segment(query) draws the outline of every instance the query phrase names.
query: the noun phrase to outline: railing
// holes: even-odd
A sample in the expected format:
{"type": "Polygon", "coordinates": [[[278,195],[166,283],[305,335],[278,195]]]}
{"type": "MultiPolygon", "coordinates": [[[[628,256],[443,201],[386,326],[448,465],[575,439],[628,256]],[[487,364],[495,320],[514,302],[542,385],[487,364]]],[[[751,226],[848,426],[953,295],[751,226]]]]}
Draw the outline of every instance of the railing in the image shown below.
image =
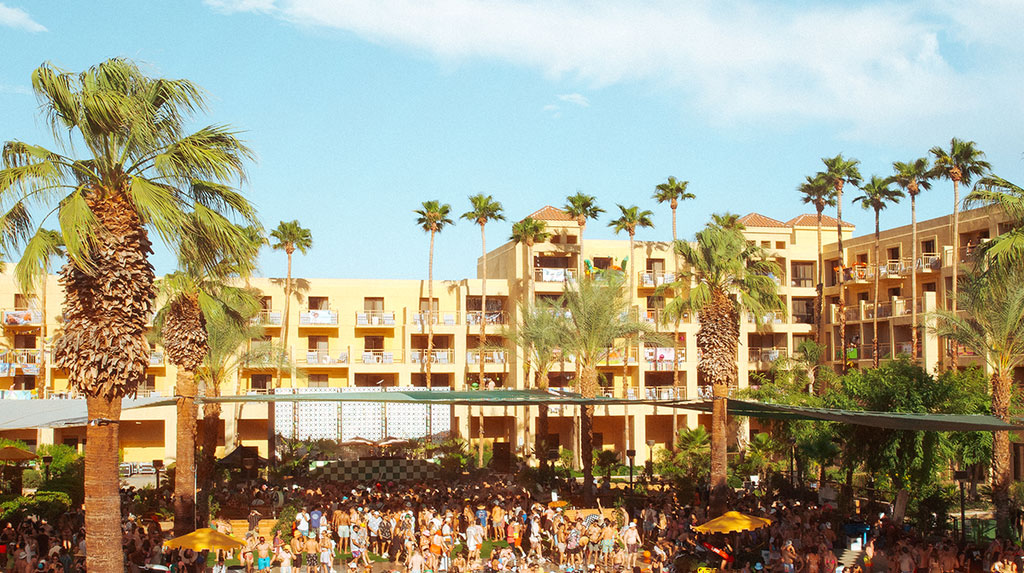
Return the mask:
{"type": "Polygon", "coordinates": [[[658,386],[654,387],[645,387],[645,398],[649,400],[686,400],[686,390],[685,386],[676,387],[668,386],[658,386]]]}
{"type": "MultiPolygon", "coordinates": [[[[971,263],[976,261],[981,253],[979,245],[973,245],[969,246],[961,246],[957,251],[959,255],[958,263],[971,263]]],[[[952,265],[953,251],[953,247],[945,247],[943,254],[944,263],[947,265],[952,265]]]]}
{"type": "Polygon", "coordinates": [[[641,288],[655,288],[664,284],[671,283],[676,280],[676,276],[675,272],[667,271],[660,271],[648,270],[638,272],[638,286],[641,288]]]}
{"type": "MultiPolygon", "coordinates": [[[[599,363],[600,366],[623,365],[623,350],[620,348],[611,348],[606,350],[606,358],[599,363]]],[[[635,347],[630,346],[627,357],[628,364],[637,364],[637,356],[635,347]]]]}
{"type": "Polygon", "coordinates": [[[558,268],[536,267],[534,270],[534,280],[538,282],[562,282],[574,280],[578,277],[575,269],[563,268],[558,268]]]}
{"type": "Polygon", "coordinates": [[[764,362],[771,363],[779,359],[787,356],[787,349],[779,347],[750,347],[748,351],[748,362],[764,362]]]}
{"type": "Polygon", "coordinates": [[[41,350],[37,349],[11,349],[0,352],[0,360],[4,363],[19,365],[25,364],[32,365],[40,363],[41,350]]]}
{"type": "Polygon", "coordinates": [[[800,288],[812,288],[815,286],[813,278],[791,278],[791,287],[800,288]]]}
{"type": "Polygon", "coordinates": [[[255,316],[250,319],[250,324],[256,326],[281,326],[283,322],[283,313],[280,311],[265,309],[262,310],[255,316]]]}
{"type": "Polygon", "coordinates": [[[476,350],[467,350],[467,364],[479,364],[482,356],[483,363],[487,364],[505,364],[507,361],[507,353],[503,350],[486,350],[482,351],[476,350]]]}
{"type": "Polygon", "coordinates": [[[796,313],[792,315],[792,322],[795,324],[814,324],[814,315],[812,314],[801,313],[797,314],[796,313]]]}
{"type": "Polygon", "coordinates": [[[768,312],[758,319],[753,313],[747,313],[747,322],[751,324],[767,325],[770,324],[781,324],[785,323],[785,315],[782,313],[768,312]]]}
{"type": "Polygon", "coordinates": [[[360,357],[360,362],[366,364],[384,364],[401,363],[403,360],[403,351],[399,349],[393,349],[389,350],[364,350],[360,357]]]}
{"type": "Polygon", "coordinates": [[[676,357],[681,366],[686,360],[686,347],[680,344],[678,356],[673,347],[644,347],[645,361],[650,371],[673,371],[676,357]]]}
{"type": "Polygon", "coordinates": [[[454,326],[459,324],[459,311],[419,311],[411,316],[411,324],[421,326],[431,324],[435,325],[454,326]]]}
{"type": "Polygon", "coordinates": [[[43,321],[43,316],[41,310],[31,309],[14,309],[6,309],[2,311],[3,326],[34,326],[41,325],[43,321]]]}
{"type": "Polygon", "coordinates": [[[861,310],[859,306],[850,306],[845,309],[845,317],[847,321],[856,321],[861,319],[861,310]]]}
{"type": "Polygon", "coordinates": [[[425,349],[410,349],[410,363],[425,363],[429,360],[433,364],[454,364],[454,349],[434,349],[429,352],[425,349]]]}
{"type": "Polygon", "coordinates": [[[339,365],[347,365],[349,362],[349,355],[348,351],[337,351],[333,353],[328,350],[307,350],[304,360],[304,363],[311,366],[316,365],[322,366],[339,365]]]}
{"type": "MultiPolygon", "coordinates": [[[[708,400],[713,399],[714,395],[713,387],[710,385],[702,385],[698,386],[697,393],[697,399],[708,400]]],[[[739,389],[735,386],[730,386],[728,390],[728,395],[731,396],[739,389]]]]}
{"type": "Polygon", "coordinates": [[[936,253],[924,253],[915,263],[915,268],[920,272],[928,272],[937,271],[942,268],[942,257],[936,253]]]}
{"type": "Polygon", "coordinates": [[[478,325],[485,320],[488,325],[502,325],[507,324],[508,316],[505,311],[467,311],[466,316],[467,325],[478,325]]]}
{"type": "Polygon", "coordinates": [[[299,326],[338,326],[338,312],[327,309],[311,309],[307,311],[300,313],[299,322],[299,326]]]}
{"type": "Polygon", "coordinates": [[[164,366],[165,362],[165,356],[164,352],[160,351],[151,351],[149,358],[149,366],[153,367],[157,367],[164,366]]]}
{"type": "Polygon", "coordinates": [[[394,311],[380,310],[364,310],[355,313],[355,321],[356,327],[394,327],[396,323],[394,311]]]}

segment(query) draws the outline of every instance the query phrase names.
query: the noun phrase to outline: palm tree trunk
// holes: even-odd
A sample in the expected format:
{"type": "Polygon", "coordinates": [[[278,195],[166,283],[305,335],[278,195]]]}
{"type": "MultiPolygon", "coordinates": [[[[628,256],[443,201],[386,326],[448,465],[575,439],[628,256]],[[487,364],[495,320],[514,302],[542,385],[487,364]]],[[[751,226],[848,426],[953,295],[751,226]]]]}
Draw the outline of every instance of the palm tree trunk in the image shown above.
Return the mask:
{"type": "MultiPolygon", "coordinates": [[[[540,475],[543,481],[547,476],[548,460],[547,461],[549,426],[549,413],[547,404],[541,402],[538,406],[537,435],[537,450],[536,454],[539,461],[540,475]]],[[[546,367],[541,367],[538,370],[535,380],[535,387],[545,392],[548,388],[548,373],[546,367]]]]}
{"type": "MultiPolygon", "coordinates": [[[[433,305],[433,270],[434,244],[436,231],[431,230],[430,237],[429,257],[428,264],[428,330],[427,349],[425,365],[426,386],[428,390],[432,389],[432,382],[431,365],[433,354],[433,324],[435,315],[433,305]]],[[[426,407],[427,411],[427,431],[428,439],[432,440],[432,409],[429,403],[426,407]]]]}
{"type": "MultiPolygon", "coordinates": [[[[817,319],[816,323],[817,331],[818,344],[824,348],[826,343],[825,330],[825,304],[823,291],[824,287],[824,268],[822,244],[822,220],[823,206],[816,207],[817,217],[817,242],[818,264],[816,291],[817,299],[816,303],[817,319]]],[[[824,377],[821,381],[821,386],[818,390],[820,396],[824,396],[827,391],[827,381],[824,377]]]]}
{"type": "MultiPolygon", "coordinates": [[[[479,379],[478,385],[482,390],[485,382],[484,378],[485,372],[484,350],[486,345],[487,303],[486,295],[487,273],[487,259],[485,226],[481,223],[482,265],[481,296],[481,317],[478,344],[479,379]]],[[[478,433],[478,467],[482,467],[484,454],[483,406],[479,406],[478,433]]]]}
{"type": "Polygon", "coordinates": [[[875,212],[875,239],[873,255],[875,264],[874,281],[873,290],[874,288],[873,337],[872,343],[873,351],[873,367],[878,369],[879,363],[878,324],[879,306],[879,278],[881,266],[879,258],[880,239],[879,216],[879,211],[876,207],[875,212]]]}
{"type": "MultiPolygon", "coordinates": [[[[992,473],[992,494],[997,525],[997,534],[1008,537],[1011,531],[1010,508],[1010,487],[1012,483],[1011,460],[1011,450],[1009,432],[1005,431],[993,432],[992,473]]],[[[996,372],[991,376],[992,392],[992,405],[993,415],[1009,423],[1012,382],[1012,377],[1006,372],[996,372]]]]}
{"type": "Polygon", "coordinates": [[[912,232],[911,282],[911,355],[912,361],[916,362],[918,355],[918,335],[917,312],[917,279],[916,277],[918,270],[916,266],[917,262],[917,253],[918,243],[916,213],[916,193],[910,193],[911,204],[912,232]]]}
{"type": "MultiPolygon", "coordinates": [[[[594,406],[588,404],[581,408],[580,422],[581,430],[581,450],[580,454],[583,468],[584,480],[584,486],[583,503],[585,507],[593,506],[595,499],[595,492],[593,486],[593,424],[594,406]]],[[[596,396],[597,390],[597,370],[592,366],[585,366],[582,371],[581,392],[584,397],[591,398],[596,396]]]]}
{"type": "MultiPolygon", "coordinates": [[[[210,515],[209,496],[215,486],[214,482],[215,454],[220,431],[221,409],[220,404],[210,402],[203,405],[203,414],[199,456],[197,462],[197,469],[196,520],[200,525],[205,526],[210,523],[212,516],[210,515]]],[[[207,389],[207,396],[214,396],[219,395],[219,391],[214,388],[214,384],[208,384],[207,389]]]]}
{"type": "Polygon", "coordinates": [[[177,397],[176,450],[174,496],[174,536],[186,535],[195,530],[195,486],[196,482],[195,447],[197,408],[195,403],[196,387],[194,372],[180,366],[177,371],[176,389],[177,397]]]}
{"type": "Polygon", "coordinates": [[[725,512],[728,496],[727,473],[728,419],[727,404],[731,387],[737,379],[739,332],[739,321],[732,300],[723,293],[715,292],[700,313],[701,326],[697,336],[702,355],[699,368],[711,384],[714,397],[712,419],[710,483],[711,487],[711,517],[720,515],[725,512]]]}
{"type": "Polygon", "coordinates": [[[841,370],[845,373],[847,364],[845,335],[846,325],[846,308],[845,301],[846,293],[844,289],[845,257],[843,247],[842,224],[842,180],[836,185],[837,199],[837,233],[839,264],[839,274],[838,278],[839,290],[839,303],[838,307],[839,317],[839,337],[838,346],[840,354],[841,364],[841,370]]]}
{"type": "MultiPolygon", "coordinates": [[[[954,195],[954,205],[952,217],[953,235],[952,240],[953,246],[952,269],[952,288],[951,311],[954,315],[957,313],[959,250],[959,178],[953,177],[954,195]]],[[[958,346],[954,341],[950,348],[950,370],[956,371],[958,368],[958,346]]]]}
{"type": "MultiPolygon", "coordinates": [[[[292,256],[295,248],[286,247],[287,261],[287,271],[284,291],[285,295],[285,302],[282,326],[282,353],[288,353],[288,343],[290,324],[290,304],[292,296],[291,290],[292,284],[292,256]]],[[[267,406],[267,437],[268,465],[270,469],[275,468],[277,460],[276,451],[276,402],[268,399],[267,406]]],[[[281,387],[282,369],[282,361],[279,357],[277,368],[277,377],[274,387],[271,392],[281,387]]],[[[297,410],[298,404],[293,403],[292,408],[297,410]]],[[[295,383],[290,378],[290,387],[295,383]]]]}
{"type": "Polygon", "coordinates": [[[44,275],[42,279],[41,306],[42,320],[40,326],[40,335],[42,346],[42,350],[40,353],[39,366],[42,370],[43,376],[43,387],[40,393],[41,398],[46,398],[51,389],[51,377],[48,365],[48,357],[46,356],[47,322],[47,285],[49,273],[49,263],[47,263],[44,275]]]}
{"type": "MultiPolygon", "coordinates": [[[[677,315],[674,324],[673,351],[673,399],[680,400],[679,393],[679,325],[680,321],[677,315]]],[[[675,408],[672,408],[672,435],[670,441],[669,447],[672,452],[676,451],[676,444],[679,428],[679,418],[675,408]]]]}
{"type": "Polygon", "coordinates": [[[122,397],[108,398],[86,394],[89,423],[86,428],[84,490],[85,494],[85,528],[89,532],[86,561],[86,570],[118,572],[124,569],[124,557],[119,543],[110,542],[121,538],[121,521],[118,464],[119,425],[122,397]],[[103,424],[96,421],[109,421],[103,424]]]}

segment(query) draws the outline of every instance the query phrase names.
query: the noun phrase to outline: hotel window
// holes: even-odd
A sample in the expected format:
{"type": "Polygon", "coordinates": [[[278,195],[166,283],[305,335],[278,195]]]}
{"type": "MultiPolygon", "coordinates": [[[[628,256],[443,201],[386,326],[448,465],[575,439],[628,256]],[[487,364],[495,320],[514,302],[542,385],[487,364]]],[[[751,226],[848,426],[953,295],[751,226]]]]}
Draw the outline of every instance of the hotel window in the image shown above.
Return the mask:
{"type": "Polygon", "coordinates": [[[927,254],[936,254],[936,243],[934,239],[930,239],[921,242],[921,249],[922,253],[927,254]]]}
{"type": "Polygon", "coordinates": [[[900,252],[901,250],[899,246],[898,246],[887,249],[887,255],[889,260],[900,260],[900,252]]]}
{"type": "Polygon", "coordinates": [[[923,292],[936,292],[936,283],[934,282],[928,282],[930,283],[925,283],[922,288],[923,288],[923,292]]]}
{"type": "Polygon", "coordinates": [[[250,378],[250,388],[254,390],[265,390],[269,388],[271,384],[271,374],[252,374],[250,378]]]}
{"type": "Polygon", "coordinates": [[[139,393],[151,393],[155,392],[156,388],[156,382],[155,384],[156,377],[153,373],[146,376],[146,377],[143,383],[139,387],[139,393]]]}
{"type": "Polygon", "coordinates": [[[272,296],[263,296],[260,301],[261,305],[261,309],[265,311],[272,309],[272,296]]]}
{"type": "Polygon", "coordinates": [[[320,373],[321,374],[309,374],[307,381],[307,387],[314,388],[325,388],[329,387],[329,382],[328,375],[320,373]]]}
{"type": "Polygon", "coordinates": [[[646,263],[646,270],[649,272],[663,272],[665,269],[665,263],[664,259],[648,259],[646,263]]]}
{"type": "Polygon", "coordinates": [[[384,347],[383,342],[384,336],[364,336],[364,350],[366,351],[383,350],[384,347]]]}
{"type": "Polygon", "coordinates": [[[326,354],[328,351],[328,336],[308,336],[308,351],[313,352],[321,352],[326,354]]]}
{"type": "Polygon", "coordinates": [[[760,246],[763,248],[768,249],[771,247],[771,241],[765,240],[760,242],[760,246]]]}
{"type": "Polygon", "coordinates": [[[429,302],[427,298],[421,298],[419,301],[419,308],[420,312],[438,312],[439,304],[436,298],[429,300],[429,302]]]}
{"type": "Polygon", "coordinates": [[[14,294],[14,309],[34,309],[38,308],[39,304],[38,298],[34,295],[29,295],[18,293],[14,294]]]}
{"type": "Polygon", "coordinates": [[[35,349],[37,344],[37,335],[20,334],[15,335],[14,346],[15,349],[35,349]]]}
{"type": "Polygon", "coordinates": [[[603,270],[607,269],[611,266],[612,260],[610,257],[595,257],[593,260],[593,264],[594,268],[603,270]]]}
{"type": "Polygon", "coordinates": [[[786,247],[786,243],[783,241],[777,241],[776,240],[775,245],[776,250],[784,250],[786,247]]]}
{"type": "Polygon", "coordinates": [[[364,297],[364,311],[384,311],[384,297],[364,297]]]}
{"type": "Polygon", "coordinates": [[[792,273],[791,286],[796,287],[814,287],[814,262],[792,262],[792,273]]]}
{"type": "Polygon", "coordinates": [[[309,296],[308,299],[309,309],[310,311],[317,310],[329,310],[329,302],[328,297],[316,296],[309,296]]]}

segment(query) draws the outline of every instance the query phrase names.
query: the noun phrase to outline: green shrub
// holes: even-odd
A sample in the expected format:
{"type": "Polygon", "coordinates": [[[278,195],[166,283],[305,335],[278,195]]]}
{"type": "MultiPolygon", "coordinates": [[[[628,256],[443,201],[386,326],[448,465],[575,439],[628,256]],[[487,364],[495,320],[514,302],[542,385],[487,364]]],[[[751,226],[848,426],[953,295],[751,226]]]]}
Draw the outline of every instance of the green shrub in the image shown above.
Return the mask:
{"type": "Polygon", "coordinates": [[[25,469],[22,474],[23,488],[38,489],[43,485],[45,475],[41,471],[32,469],[25,469]]]}
{"type": "Polygon", "coordinates": [[[30,515],[36,515],[45,519],[52,520],[69,511],[72,506],[72,499],[65,492],[37,491],[34,495],[18,497],[0,504],[0,521],[19,521],[30,515]]]}
{"type": "Polygon", "coordinates": [[[277,521],[271,530],[271,535],[276,532],[280,532],[282,539],[286,542],[290,542],[293,537],[293,526],[295,517],[299,510],[297,505],[289,504],[282,508],[277,521]]]}

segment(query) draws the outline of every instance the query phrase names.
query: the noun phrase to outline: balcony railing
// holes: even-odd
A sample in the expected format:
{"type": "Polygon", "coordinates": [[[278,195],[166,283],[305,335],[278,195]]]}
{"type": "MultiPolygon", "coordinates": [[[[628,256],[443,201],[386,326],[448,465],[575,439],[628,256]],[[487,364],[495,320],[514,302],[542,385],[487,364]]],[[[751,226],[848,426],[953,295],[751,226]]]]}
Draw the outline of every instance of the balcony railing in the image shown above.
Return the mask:
{"type": "Polygon", "coordinates": [[[534,270],[534,280],[538,282],[564,282],[574,280],[578,277],[575,269],[565,268],[558,268],[536,267],[534,270]]]}
{"type": "Polygon", "coordinates": [[[686,359],[686,346],[680,345],[677,355],[673,347],[644,347],[644,357],[649,371],[672,371],[677,358],[681,368],[686,359]]]}
{"type": "Polygon", "coordinates": [[[15,367],[23,368],[26,366],[34,366],[40,364],[41,352],[39,349],[11,349],[0,352],[0,363],[9,364],[15,367]]]}
{"type": "Polygon", "coordinates": [[[814,315],[807,313],[795,313],[791,316],[793,324],[814,324],[814,315]]]}
{"type": "Polygon", "coordinates": [[[801,288],[812,288],[815,286],[814,279],[810,278],[801,277],[799,278],[792,278],[790,287],[801,288]]]}
{"type": "Polygon", "coordinates": [[[313,327],[320,326],[338,326],[338,312],[330,309],[311,309],[300,314],[299,326],[309,326],[313,327]]]}
{"type": "Polygon", "coordinates": [[[662,386],[650,387],[645,387],[645,398],[649,400],[686,400],[686,390],[685,386],[676,387],[668,386],[662,386]]]}
{"type": "Polygon", "coordinates": [[[395,312],[388,310],[365,310],[355,312],[355,324],[357,328],[374,327],[385,327],[392,328],[396,325],[395,312]]]}
{"type": "Polygon", "coordinates": [[[265,309],[260,311],[257,315],[250,319],[250,324],[254,326],[281,326],[283,322],[283,313],[280,311],[265,309]]]}
{"type": "Polygon", "coordinates": [[[305,356],[304,363],[310,366],[323,366],[346,365],[349,363],[349,355],[348,351],[336,351],[332,352],[329,350],[308,350],[305,356]]]}
{"type": "Polygon", "coordinates": [[[151,351],[149,358],[149,367],[160,367],[165,365],[165,356],[164,352],[160,351],[151,351]]]}
{"type": "Polygon", "coordinates": [[[411,323],[420,326],[431,324],[435,325],[452,326],[459,324],[459,311],[420,311],[411,315],[411,323]]]}
{"type": "Polygon", "coordinates": [[[861,319],[861,310],[859,306],[850,306],[845,309],[845,317],[847,321],[857,321],[861,319]]]}
{"type": "MultiPolygon", "coordinates": [[[[893,316],[903,316],[912,314],[911,298],[898,298],[893,300],[892,304],[893,306],[893,316]]],[[[924,312],[924,302],[923,297],[917,297],[917,310],[920,314],[924,312]]]]}
{"type": "Polygon", "coordinates": [[[410,363],[425,363],[429,360],[432,364],[440,364],[445,365],[454,363],[454,349],[434,349],[429,353],[427,349],[410,349],[410,363]]]}
{"type": "Polygon", "coordinates": [[[767,325],[770,324],[785,324],[785,315],[782,313],[768,312],[758,319],[753,313],[747,313],[747,322],[751,324],[767,325]]]}
{"type": "Polygon", "coordinates": [[[675,272],[669,271],[663,271],[647,270],[638,272],[638,286],[641,288],[655,288],[664,284],[672,283],[676,280],[676,276],[675,272]]]}
{"type": "Polygon", "coordinates": [[[389,350],[365,350],[361,353],[360,362],[366,364],[390,364],[403,362],[403,351],[399,349],[391,349],[389,350]]]}
{"type": "Polygon", "coordinates": [[[780,347],[750,347],[748,351],[748,362],[753,362],[771,363],[779,359],[787,356],[787,349],[780,347]]]}
{"type": "Polygon", "coordinates": [[[470,325],[480,325],[485,319],[487,325],[502,325],[507,324],[508,316],[505,311],[467,311],[466,316],[466,322],[470,325]]]}
{"type": "Polygon", "coordinates": [[[41,310],[29,309],[6,309],[2,311],[3,326],[8,327],[37,326],[42,325],[43,317],[41,310]]]}
{"type": "Polygon", "coordinates": [[[486,350],[482,351],[476,350],[467,350],[467,364],[479,364],[482,356],[483,363],[487,364],[505,364],[507,361],[507,353],[503,350],[486,350]]]}
{"type": "MultiPolygon", "coordinates": [[[[600,362],[598,366],[604,366],[623,365],[623,348],[612,348],[610,349],[606,349],[607,354],[605,359],[600,362]]],[[[637,353],[635,347],[630,347],[627,356],[628,364],[637,364],[637,353]]]]}
{"type": "Polygon", "coordinates": [[[925,253],[915,262],[915,268],[920,272],[932,272],[941,270],[942,266],[942,257],[936,253],[925,253]]]}

